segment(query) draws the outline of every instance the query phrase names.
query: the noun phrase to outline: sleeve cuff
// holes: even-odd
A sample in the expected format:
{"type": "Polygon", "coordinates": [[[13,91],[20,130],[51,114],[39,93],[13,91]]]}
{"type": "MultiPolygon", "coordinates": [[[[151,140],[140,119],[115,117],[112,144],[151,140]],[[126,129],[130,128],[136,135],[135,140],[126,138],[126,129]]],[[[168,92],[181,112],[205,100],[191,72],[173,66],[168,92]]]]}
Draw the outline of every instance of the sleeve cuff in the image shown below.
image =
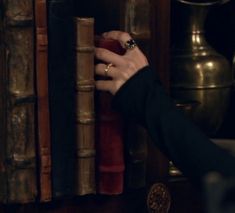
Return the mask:
{"type": "Polygon", "coordinates": [[[117,92],[114,96],[112,102],[112,107],[116,110],[122,113],[124,116],[142,123],[144,122],[144,114],[146,99],[150,88],[156,80],[160,82],[157,77],[157,74],[152,71],[152,69],[148,66],[146,66],[139,71],[128,80],[117,92]]]}

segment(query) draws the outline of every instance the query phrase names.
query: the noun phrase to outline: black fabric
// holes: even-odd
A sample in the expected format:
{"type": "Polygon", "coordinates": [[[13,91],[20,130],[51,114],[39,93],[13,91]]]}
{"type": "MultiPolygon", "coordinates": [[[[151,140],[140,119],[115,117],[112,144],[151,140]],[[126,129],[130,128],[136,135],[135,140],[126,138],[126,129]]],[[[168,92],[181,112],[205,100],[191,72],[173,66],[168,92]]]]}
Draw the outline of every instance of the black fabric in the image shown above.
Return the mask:
{"type": "Polygon", "coordinates": [[[144,125],[152,138],[153,142],[157,145],[159,149],[167,155],[182,172],[194,182],[201,184],[203,177],[209,172],[215,171],[226,177],[235,176],[235,157],[230,154],[216,145],[195,125],[178,109],[175,106],[172,99],[167,95],[158,78],[157,74],[153,72],[150,67],[145,67],[138,72],[121,87],[114,97],[112,104],[114,108],[122,113],[126,117],[134,120],[144,125]]]}

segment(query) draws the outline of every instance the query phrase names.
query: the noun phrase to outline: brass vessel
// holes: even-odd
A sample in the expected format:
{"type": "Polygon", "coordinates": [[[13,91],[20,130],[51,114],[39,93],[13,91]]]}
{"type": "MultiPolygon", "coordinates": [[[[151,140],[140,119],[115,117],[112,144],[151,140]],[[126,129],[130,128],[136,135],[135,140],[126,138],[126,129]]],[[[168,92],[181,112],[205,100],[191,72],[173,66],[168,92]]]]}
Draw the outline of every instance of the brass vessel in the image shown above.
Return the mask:
{"type": "Polygon", "coordinates": [[[228,61],[225,57],[220,54],[207,43],[204,32],[204,24],[208,10],[211,6],[218,3],[218,1],[204,1],[203,3],[193,2],[182,0],[177,0],[177,4],[180,4],[181,9],[180,13],[183,19],[183,23],[179,25],[183,28],[180,33],[182,33],[178,40],[172,48],[171,57],[171,78],[170,83],[172,96],[178,101],[195,102],[199,103],[189,115],[192,119],[204,132],[210,136],[214,135],[222,123],[229,104],[231,87],[233,80],[232,70],[228,61]]]}

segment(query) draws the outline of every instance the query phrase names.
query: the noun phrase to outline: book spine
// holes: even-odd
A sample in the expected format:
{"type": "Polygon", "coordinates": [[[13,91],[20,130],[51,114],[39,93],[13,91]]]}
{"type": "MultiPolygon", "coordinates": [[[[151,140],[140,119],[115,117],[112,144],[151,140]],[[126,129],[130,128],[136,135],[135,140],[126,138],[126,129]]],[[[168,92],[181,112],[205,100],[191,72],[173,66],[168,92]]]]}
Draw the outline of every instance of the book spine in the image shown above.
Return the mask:
{"type": "Polygon", "coordinates": [[[47,10],[46,0],[35,0],[35,16],[36,38],[36,73],[37,103],[38,123],[37,127],[38,131],[38,147],[39,169],[40,195],[40,201],[51,201],[51,158],[50,135],[50,127],[49,112],[48,89],[48,47],[47,24],[47,10]]]}
{"type": "Polygon", "coordinates": [[[94,118],[95,120],[94,111],[94,18],[85,18],[75,17],[74,20],[75,24],[76,46],[76,115],[77,119],[76,124],[77,128],[76,153],[77,159],[76,164],[77,168],[76,170],[77,174],[76,177],[76,194],[79,195],[94,193],[96,192],[95,185],[95,151],[94,142],[95,138],[94,127],[94,118]]]}
{"type": "Polygon", "coordinates": [[[74,123],[75,117],[74,106],[75,102],[74,93],[74,86],[75,82],[74,75],[75,62],[74,55],[74,45],[73,41],[74,33],[74,28],[72,16],[72,5],[71,0],[48,0],[48,59],[49,95],[49,102],[51,134],[51,139],[52,181],[52,193],[53,199],[66,198],[73,196],[74,192],[75,162],[75,127],[74,123]]]}
{"type": "MultiPolygon", "coordinates": [[[[111,102],[112,96],[107,92],[97,92],[96,99],[96,132],[97,160],[97,165],[98,191],[100,194],[111,195],[120,194],[123,192],[124,182],[124,171],[125,167],[124,162],[123,134],[123,121],[121,115],[111,109],[111,102]]],[[[95,43],[97,47],[105,48],[115,52],[116,53],[121,55],[125,53],[125,51],[117,40],[105,39],[101,37],[96,37],[95,43]]]]}
{"type": "MultiPolygon", "coordinates": [[[[29,0],[13,1],[15,0],[3,0],[4,12],[4,39],[6,55],[6,70],[2,71],[3,75],[5,89],[3,90],[6,92],[4,101],[5,121],[4,127],[6,132],[1,143],[5,143],[5,151],[4,168],[5,174],[7,195],[0,201],[10,203],[26,203],[35,201],[37,194],[36,180],[35,145],[35,110],[34,71],[34,47],[33,14],[33,2],[29,0]]],[[[4,189],[4,187],[0,187],[0,190],[4,189]]]]}
{"type": "MultiPolygon", "coordinates": [[[[123,131],[122,127],[123,125],[122,120],[119,115],[114,114],[108,114],[99,111],[97,117],[97,147],[98,177],[98,192],[101,194],[111,195],[120,194],[123,192],[124,182],[124,170],[125,166],[124,164],[123,141],[123,131]]],[[[100,94],[99,101],[110,105],[111,99],[110,94],[100,94]]]]}

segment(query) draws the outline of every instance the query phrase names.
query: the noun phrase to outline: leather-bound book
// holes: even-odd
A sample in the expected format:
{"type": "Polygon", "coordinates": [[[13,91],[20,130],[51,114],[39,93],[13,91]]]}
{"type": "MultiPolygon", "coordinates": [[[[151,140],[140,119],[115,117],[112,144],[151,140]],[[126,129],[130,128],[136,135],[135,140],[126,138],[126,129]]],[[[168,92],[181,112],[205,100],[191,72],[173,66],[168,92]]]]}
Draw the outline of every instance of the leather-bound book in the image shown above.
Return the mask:
{"type": "Polygon", "coordinates": [[[37,195],[36,176],[35,143],[35,104],[36,100],[35,96],[34,69],[34,18],[33,13],[34,9],[32,0],[22,0],[18,1],[12,0],[3,0],[0,7],[5,9],[1,9],[3,21],[1,28],[1,57],[0,86],[1,90],[0,101],[0,148],[1,152],[0,161],[0,202],[7,203],[27,203],[35,201],[37,195]]]}
{"type": "Polygon", "coordinates": [[[95,135],[94,129],[95,125],[94,104],[94,18],[87,18],[76,17],[74,18],[76,41],[76,46],[75,44],[76,52],[76,104],[76,133],[77,137],[76,144],[76,178],[75,195],[82,195],[94,193],[96,192],[95,185],[95,135]]]}
{"type": "Polygon", "coordinates": [[[37,100],[37,109],[38,117],[37,119],[38,123],[37,127],[38,135],[38,153],[39,167],[40,201],[51,201],[51,155],[50,132],[49,104],[48,95],[48,46],[47,23],[47,9],[46,0],[35,0],[35,17],[36,39],[36,78],[37,100]]]}
{"type": "MultiPolygon", "coordinates": [[[[98,187],[97,191],[101,194],[111,195],[120,194],[123,192],[124,182],[124,167],[125,169],[124,160],[123,137],[123,121],[121,116],[111,108],[111,103],[112,95],[107,92],[97,92],[96,97],[96,128],[97,166],[97,175],[98,187]]],[[[110,50],[119,54],[123,54],[124,52],[118,41],[113,40],[109,39],[105,39],[101,37],[96,37],[95,42],[95,46],[105,48],[110,50]]]]}
{"type": "Polygon", "coordinates": [[[49,84],[49,102],[51,133],[51,144],[52,176],[52,193],[53,199],[66,198],[74,195],[75,159],[75,117],[74,106],[75,102],[74,93],[74,86],[75,82],[74,75],[75,60],[74,55],[74,46],[73,39],[74,35],[73,26],[73,9],[72,0],[48,0],[48,64],[49,72],[48,70],[49,84]]]}

